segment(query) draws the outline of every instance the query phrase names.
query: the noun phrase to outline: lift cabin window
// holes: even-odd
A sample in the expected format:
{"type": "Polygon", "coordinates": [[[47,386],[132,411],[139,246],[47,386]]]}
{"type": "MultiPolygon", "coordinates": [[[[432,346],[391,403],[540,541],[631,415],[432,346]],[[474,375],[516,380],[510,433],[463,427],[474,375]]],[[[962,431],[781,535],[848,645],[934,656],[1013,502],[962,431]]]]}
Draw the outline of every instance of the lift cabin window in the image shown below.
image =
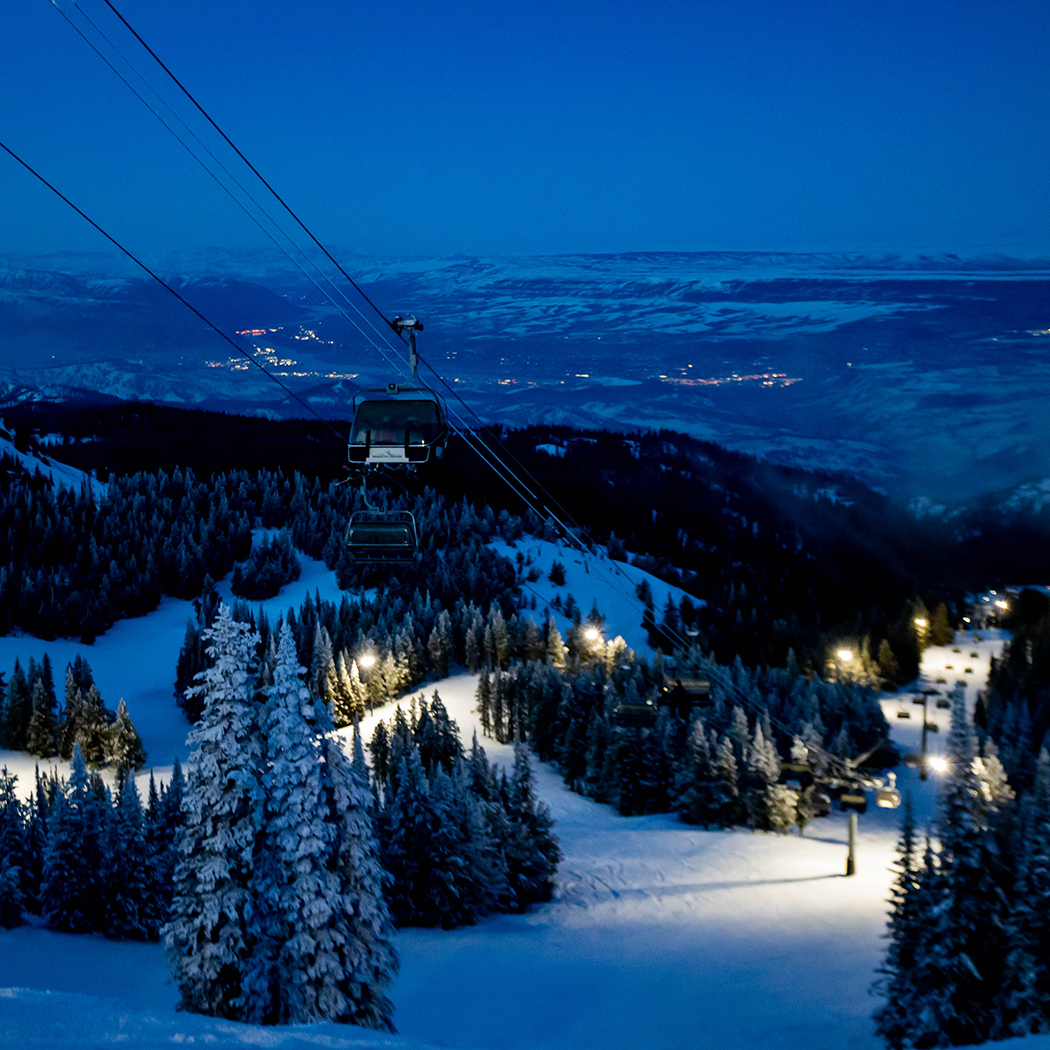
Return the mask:
{"type": "Polygon", "coordinates": [[[364,401],[358,408],[355,416],[352,444],[357,445],[429,446],[440,438],[442,429],[438,405],[433,401],[421,399],[417,400],[364,401]]]}

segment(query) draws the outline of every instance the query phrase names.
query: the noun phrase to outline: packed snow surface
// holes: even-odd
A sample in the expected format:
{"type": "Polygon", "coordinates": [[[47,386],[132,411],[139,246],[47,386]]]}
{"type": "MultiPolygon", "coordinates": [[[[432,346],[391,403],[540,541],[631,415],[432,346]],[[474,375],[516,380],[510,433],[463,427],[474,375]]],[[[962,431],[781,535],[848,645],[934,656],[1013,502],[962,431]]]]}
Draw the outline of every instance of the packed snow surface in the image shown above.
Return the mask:
{"type": "MultiPolygon", "coordinates": [[[[860,818],[857,877],[845,878],[846,818],[841,812],[812,824],[804,837],[692,829],[668,815],[629,818],[568,792],[553,768],[537,766],[538,791],[553,812],[563,854],[554,901],[524,916],[499,916],[457,931],[404,930],[395,937],[402,970],[391,990],[399,1036],[390,1037],[332,1025],[268,1029],[179,1014],[161,947],[55,933],[33,926],[0,935],[0,1045],[26,1047],[164,1046],[192,1042],[221,1047],[450,1047],[462,1050],[752,1050],[875,1050],[869,989],[885,947],[882,936],[899,813],[874,809],[860,818]]],[[[108,704],[124,696],[153,760],[166,765],[186,727],[170,696],[174,665],[190,605],[168,600],[150,617],[121,623],[90,647],[25,638],[0,638],[0,667],[49,651],[59,676],[76,651],[87,654],[108,704]]],[[[930,648],[924,656],[923,677],[934,682],[963,657],[969,700],[983,683],[1000,638],[986,631],[981,641],[961,635],[953,647],[930,648]]],[[[439,692],[467,743],[478,727],[474,709],[475,676],[461,673],[425,689],[439,692]]],[[[316,588],[331,597],[335,582],[305,558],[303,579],[269,605],[273,616],[316,588]]],[[[932,813],[936,781],[920,784],[913,770],[900,770],[900,787],[915,794],[921,814],[932,813]]],[[[894,717],[905,698],[886,699],[892,729],[906,751],[915,746],[915,720],[894,717]]],[[[585,614],[592,597],[576,579],[593,577],[563,559],[585,614]]],[[[635,614],[632,602],[622,602],[609,615],[608,634],[629,632],[616,621],[635,614]]],[[[31,762],[6,752],[0,758],[31,781],[31,762]]],[[[511,763],[512,749],[484,740],[490,758],[511,763]]],[[[1050,1050],[1050,1038],[1025,1040],[1028,1050],[1050,1050]]],[[[393,713],[388,707],[365,721],[366,739],[377,719],[393,713]]],[[[943,747],[943,732],[930,740],[943,747]]]]}

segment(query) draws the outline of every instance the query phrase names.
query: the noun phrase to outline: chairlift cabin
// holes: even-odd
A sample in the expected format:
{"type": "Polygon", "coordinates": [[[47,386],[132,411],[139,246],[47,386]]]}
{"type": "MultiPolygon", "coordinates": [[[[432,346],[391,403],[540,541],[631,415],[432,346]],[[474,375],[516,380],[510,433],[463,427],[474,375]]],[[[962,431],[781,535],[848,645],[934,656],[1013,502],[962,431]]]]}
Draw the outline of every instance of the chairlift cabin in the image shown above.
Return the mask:
{"type": "Polygon", "coordinates": [[[353,420],[348,446],[348,458],[351,463],[360,466],[417,466],[441,455],[447,440],[446,414],[440,398],[430,390],[391,383],[386,390],[369,390],[356,395],[353,406],[353,420]]]}
{"type": "Polygon", "coordinates": [[[416,333],[423,330],[423,325],[413,317],[398,317],[390,325],[399,334],[408,333],[410,380],[408,384],[389,383],[385,390],[366,390],[354,397],[353,418],[348,445],[348,457],[351,463],[362,467],[395,466],[415,467],[441,455],[447,441],[447,414],[442,398],[418,382],[418,357],[416,349],[416,333]]]}
{"type": "Polygon", "coordinates": [[[414,560],[418,545],[417,533],[414,516],[409,512],[387,512],[372,510],[364,510],[353,513],[346,529],[345,543],[355,564],[384,564],[409,562],[414,560]]]}

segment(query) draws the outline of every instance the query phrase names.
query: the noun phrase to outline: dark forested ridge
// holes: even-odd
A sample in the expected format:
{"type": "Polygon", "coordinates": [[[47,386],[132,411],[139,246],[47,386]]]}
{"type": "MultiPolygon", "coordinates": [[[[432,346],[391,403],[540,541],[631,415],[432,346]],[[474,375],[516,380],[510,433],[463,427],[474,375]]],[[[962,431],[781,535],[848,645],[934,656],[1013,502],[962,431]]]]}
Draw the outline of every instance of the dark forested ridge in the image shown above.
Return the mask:
{"type": "MultiPolygon", "coordinates": [[[[1021,562],[1038,574],[1047,558],[1041,520],[1003,523],[1000,530],[970,519],[920,519],[852,478],[782,467],[670,432],[637,436],[532,426],[485,439],[502,439],[514,469],[537,480],[550,495],[540,505],[582,526],[584,538],[607,544],[614,557],[629,557],[702,600],[695,614],[701,646],[725,663],[739,655],[746,665],[784,665],[791,649],[801,665],[820,670],[827,645],[844,637],[867,642],[874,658],[887,640],[904,679],[913,673],[918,654],[908,628],[919,599],[951,605],[969,588],[1000,582],[996,573],[1021,562]]],[[[208,574],[217,579],[247,555],[247,534],[252,524],[289,528],[296,547],[337,567],[345,580],[351,571],[337,539],[355,503],[349,488],[329,485],[347,477],[340,422],[279,421],[135,404],[86,408],[33,403],[8,412],[7,421],[21,447],[47,437],[45,452],[113,483],[109,511],[68,492],[49,510],[43,483],[12,485],[10,472],[0,479],[0,527],[10,534],[7,588],[16,576],[21,593],[7,603],[7,621],[44,633],[96,635],[116,618],[150,609],[162,592],[195,597],[208,574]],[[63,619],[48,578],[64,571],[83,588],[88,606],[63,619]],[[90,534],[95,546],[75,547],[90,534]]],[[[462,442],[453,438],[444,457],[422,475],[399,476],[392,493],[425,520],[425,550],[453,550],[448,529],[433,529],[443,514],[422,483],[451,505],[465,496],[492,529],[503,512],[524,515],[524,527],[556,537],[558,531],[535,514],[462,442]]]]}

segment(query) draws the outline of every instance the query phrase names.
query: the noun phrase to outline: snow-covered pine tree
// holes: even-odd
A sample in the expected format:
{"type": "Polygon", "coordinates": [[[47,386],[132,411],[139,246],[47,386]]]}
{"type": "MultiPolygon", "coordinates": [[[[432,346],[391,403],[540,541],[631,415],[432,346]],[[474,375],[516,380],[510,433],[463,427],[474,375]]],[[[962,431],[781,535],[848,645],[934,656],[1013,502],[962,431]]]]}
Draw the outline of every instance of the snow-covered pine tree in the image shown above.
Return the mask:
{"type": "Polygon", "coordinates": [[[347,653],[341,651],[336,657],[334,663],[329,666],[325,693],[331,706],[334,720],[337,726],[344,727],[352,724],[355,711],[351,688],[349,669],[346,662],[347,653]]]}
{"type": "Polygon", "coordinates": [[[156,871],[147,845],[141,803],[133,776],[127,776],[121,788],[115,809],[108,823],[106,854],[104,860],[106,908],[103,927],[107,936],[140,940],[156,940],[163,921],[163,909],[157,892],[156,871]]]}
{"type": "Polygon", "coordinates": [[[1006,959],[999,1009],[1004,1034],[1017,1036],[1050,1031],[1050,754],[1044,746],[1036,763],[1032,789],[1023,799],[1018,840],[1017,876],[1010,903],[1008,934],[1009,950],[1006,959]]]}
{"type": "Polygon", "coordinates": [[[254,863],[254,849],[261,821],[261,791],[259,780],[262,752],[252,670],[258,638],[248,625],[234,620],[230,608],[223,603],[212,626],[204,633],[212,665],[199,673],[190,693],[203,702],[202,716],[187,738],[191,749],[183,805],[183,825],[178,834],[172,918],[165,929],[166,954],[180,993],[182,1009],[236,1020],[244,1016],[244,966],[251,951],[248,928],[251,911],[250,888],[254,863]]]}
{"type": "Polygon", "coordinates": [[[107,744],[108,720],[104,703],[97,687],[92,682],[83,693],[83,698],[78,715],[78,730],[76,740],[82,751],[85,762],[92,767],[99,767],[107,761],[107,744]]]}
{"type": "Polygon", "coordinates": [[[103,928],[105,887],[102,874],[103,811],[89,778],[83,755],[77,744],[73,750],[71,776],[68,785],[56,794],[47,818],[47,844],[44,856],[41,895],[42,916],[50,928],[70,932],[92,932],[103,928]]]}
{"type": "Polygon", "coordinates": [[[27,732],[32,712],[31,708],[32,698],[25,673],[16,657],[14,668],[11,677],[8,681],[0,711],[0,747],[12,750],[25,750],[27,732]]]}
{"type": "Polygon", "coordinates": [[[28,846],[23,808],[16,792],[16,777],[10,774],[5,766],[0,771],[0,928],[11,929],[24,923],[25,899],[22,886],[26,871],[27,852],[28,846]]]}
{"type": "Polygon", "coordinates": [[[318,751],[304,712],[311,699],[304,683],[291,628],[286,623],[281,631],[268,698],[265,731],[264,817],[251,885],[253,902],[249,931],[253,951],[244,968],[245,1017],[257,1023],[307,1023],[321,1019],[317,1004],[318,966],[325,967],[324,955],[337,905],[338,885],[327,864],[332,835],[322,797],[318,751]]]}
{"type": "Polygon", "coordinates": [[[764,735],[760,719],[755,726],[753,741],[747,753],[744,777],[746,784],[744,795],[748,816],[748,825],[754,830],[785,832],[796,820],[794,795],[786,786],[779,783],[780,763],[774,744],[764,735]]]}
{"type": "Polygon", "coordinates": [[[709,827],[719,822],[725,803],[724,795],[725,787],[716,770],[706,730],[702,719],[697,719],[691,724],[687,741],[685,758],[680,768],[678,786],[678,812],[685,822],[709,827]]]}
{"type": "Polygon", "coordinates": [[[53,697],[49,694],[43,681],[39,679],[33,685],[31,704],[32,712],[26,735],[26,749],[30,754],[45,758],[55,755],[57,751],[57,734],[56,715],[53,697]]]}
{"type": "Polygon", "coordinates": [[[432,876],[432,844],[436,830],[437,816],[431,799],[429,786],[418,751],[413,746],[401,756],[397,779],[396,792],[384,811],[384,834],[382,838],[382,865],[392,876],[388,897],[392,918],[396,925],[440,925],[442,914],[431,898],[436,887],[432,876]]]}
{"type": "Polygon", "coordinates": [[[932,897],[927,913],[926,940],[914,967],[915,1003],[913,1026],[909,1036],[915,1045],[953,1045],[986,1041],[1002,1027],[998,1012],[1007,951],[1009,921],[1005,904],[1009,897],[1011,876],[991,822],[995,813],[982,799],[982,788],[976,765],[976,737],[966,715],[964,695],[960,691],[953,697],[952,726],[947,743],[948,772],[943,790],[939,822],[940,848],[936,873],[923,879],[932,897]]]}
{"type": "Polygon", "coordinates": [[[532,904],[550,900],[561,851],[553,829],[554,821],[546,804],[538,801],[529,752],[525,744],[517,743],[515,747],[515,764],[509,788],[507,810],[512,834],[505,850],[510,888],[518,908],[524,910],[532,904]]]}
{"type": "Polygon", "coordinates": [[[109,758],[117,768],[118,780],[121,784],[127,775],[142,768],[146,761],[146,755],[141,739],[134,726],[128,713],[125,702],[122,698],[118,705],[115,721],[109,728],[108,733],[107,750],[109,758]]]}
{"type": "Polygon", "coordinates": [[[553,617],[548,620],[547,633],[547,660],[553,667],[563,670],[566,665],[566,647],[562,636],[553,617]]]}
{"type": "Polygon", "coordinates": [[[876,1030],[893,1050],[900,1050],[908,1039],[915,1008],[914,972],[917,954],[925,941],[926,916],[921,910],[921,862],[916,852],[915,828],[910,795],[905,795],[900,836],[897,848],[896,872],[891,889],[890,906],[887,934],[889,945],[873,990],[885,1000],[875,1011],[876,1030]]]}
{"type": "Polygon", "coordinates": [[[353,762],[348,761],[323,709],[317,713],[320,737],[322,787],[330,826],[334,828],[331,866],[337,876],[340,900],[335,917],[345,926],[345,940],[333,941],[340,954],[340,965],[332,968],[327,990],[319,993],[318,1001],[327,1018],[391,1032],[393,1007],[385,992],[398,970],[398,959],[390,941],[392,930],[390,915],[383,891],[384,873],[380,863],[371,789],[359,733],[355,729],[353,762]]]}

